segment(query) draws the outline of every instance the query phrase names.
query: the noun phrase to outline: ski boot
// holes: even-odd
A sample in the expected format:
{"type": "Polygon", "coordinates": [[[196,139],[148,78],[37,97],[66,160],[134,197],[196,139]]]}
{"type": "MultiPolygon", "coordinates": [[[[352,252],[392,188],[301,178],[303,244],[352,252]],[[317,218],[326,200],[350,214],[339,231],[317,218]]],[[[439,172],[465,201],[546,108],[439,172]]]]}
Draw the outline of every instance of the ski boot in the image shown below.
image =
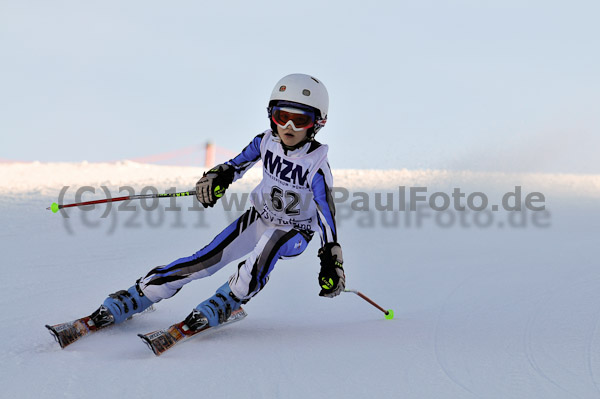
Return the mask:
{"type": "Polygon", "coordinates": [[[128,290],[122,290],[110,295],[98,309],[88,316],[68,322],[54,325],[45,325],[63,349],[67,346],[87,335],[114,324],[119,323],[131,317],[135,314],[140,313],[149,308],[153,304],[135,285],[128,290]]]}
{"type": "Polygon", "coordinates": [[[96,325],[100,328],[113,324],[118,324],[130,318],[135,314],[143,312],[154,303],[146,297],[137,284],[126,290],[121,290],[109,295],[102,305],[90,316],[96,325]]]}
{"type": "Polygon", "coordinates": [[[231,291],[228,281],[217,290],[215,294],[197,306],[187,317],[184,322],[190,331],[197,331],[207,326],[214,327],[225,322],[230,317],[232,312],[240,308],[242,301],[235,296],[231,291]]]}

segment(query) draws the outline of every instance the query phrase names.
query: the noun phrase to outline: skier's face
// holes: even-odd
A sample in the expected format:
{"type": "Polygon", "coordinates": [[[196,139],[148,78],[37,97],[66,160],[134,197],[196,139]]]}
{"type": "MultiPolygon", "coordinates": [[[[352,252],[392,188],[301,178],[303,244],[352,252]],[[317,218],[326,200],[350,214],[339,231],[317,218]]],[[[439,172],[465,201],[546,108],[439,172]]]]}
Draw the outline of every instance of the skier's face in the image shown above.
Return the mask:
{"type": "Polygon", "coordinates": [[[308,129],[304,129],[300,131],[294,131],[289,125],[287,128],[283,128],[277,124],[277,131],[280,138],[283,143],[287,146],[292,147],[298,144],[306,138],[307,132],[308,129]]]}

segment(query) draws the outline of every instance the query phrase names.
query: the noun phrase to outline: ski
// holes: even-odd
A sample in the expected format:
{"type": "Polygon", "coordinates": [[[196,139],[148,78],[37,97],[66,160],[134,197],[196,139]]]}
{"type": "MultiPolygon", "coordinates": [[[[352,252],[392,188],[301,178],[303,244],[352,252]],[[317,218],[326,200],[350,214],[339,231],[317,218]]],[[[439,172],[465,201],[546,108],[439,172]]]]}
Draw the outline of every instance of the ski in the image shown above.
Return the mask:
{"type": "Polygon", "coordinates": [[[228,319],[218,326],[214,327],[206,326],[196,331],[191,331],[183,321],[172,325],[166,329],[138,335],[157,357],[163,353],[177,344],[187,340],[194,336],[207,331],[216,329],[228,324],[239,321],[246,317],[247,313],[241,307],[239,309],[233,312],[228,319]]]}
{"type": "Polygon", "coordinates": [[[86,335],[90,333],[98,330],[89,316],[69,322],[53,325],[47,325],[45,326],[51,333],[62,349],[86,335]]]}
{"type": "MultiPolygon", "coordinates": [[[[68,322],[54,325],[45,325],[60,346],[63,349],[83,337],[99,330],[103,329],[103,327],[97,327],[92,320],[90,316],[85,317],[68,322]]],[[[139,315],[154,311],[154,307],[151,306],[139,314],[139,315]]]]}

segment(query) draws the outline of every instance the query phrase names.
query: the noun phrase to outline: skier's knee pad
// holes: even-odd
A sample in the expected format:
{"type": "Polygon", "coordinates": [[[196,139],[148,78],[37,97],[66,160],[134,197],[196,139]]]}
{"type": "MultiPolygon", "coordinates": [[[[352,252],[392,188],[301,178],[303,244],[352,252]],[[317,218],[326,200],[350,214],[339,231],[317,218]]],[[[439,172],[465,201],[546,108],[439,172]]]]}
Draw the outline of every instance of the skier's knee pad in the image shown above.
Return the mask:
{"type": "Polygon", "coordinates": [[[137,284],[126,290],[121,290],[109,295],[109,297],[105,300],[103,304],[113,315],[116,323],[120,323],[135,314],[140,313],[152,305],[153,302],[144,295],[138,288],[137,284]]]}
{"type": "Polygon", "coordinates": [[[208,320],[210,326],[213,327],[224,322],[230,316],[232,312],[240,308],[242,302],[232,293],[228,281],[216,290],[216,294],[204,301],[196,307],[208,320]]]}

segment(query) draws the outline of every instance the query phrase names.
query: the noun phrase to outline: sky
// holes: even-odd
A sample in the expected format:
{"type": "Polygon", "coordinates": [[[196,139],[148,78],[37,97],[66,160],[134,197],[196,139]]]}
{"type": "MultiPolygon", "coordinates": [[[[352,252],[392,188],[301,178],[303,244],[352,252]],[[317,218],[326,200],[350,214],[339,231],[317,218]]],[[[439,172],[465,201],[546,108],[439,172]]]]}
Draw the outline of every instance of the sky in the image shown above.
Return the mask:
{"type": "Polygon", "coordinates": [[[598,49],[600,4],[593,1],[386,1],[306,1],[295,3],[264,1],[194,2],[126,1],[81,2],[71,1],[1,1],[0,13],[0,160],[41,161],[105,161],[136,158],[211,141],[237,153],[256,135],[269,127],[265,109],[274,83],[289,73],[308,73],[325,82],[330,96],[329,121],[316,139],[330,145],[329,157],[332,168],[409,169],[420,168],[511,172],[600,173],[600,112],[600,54],[598,49]]]}

